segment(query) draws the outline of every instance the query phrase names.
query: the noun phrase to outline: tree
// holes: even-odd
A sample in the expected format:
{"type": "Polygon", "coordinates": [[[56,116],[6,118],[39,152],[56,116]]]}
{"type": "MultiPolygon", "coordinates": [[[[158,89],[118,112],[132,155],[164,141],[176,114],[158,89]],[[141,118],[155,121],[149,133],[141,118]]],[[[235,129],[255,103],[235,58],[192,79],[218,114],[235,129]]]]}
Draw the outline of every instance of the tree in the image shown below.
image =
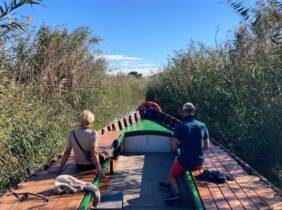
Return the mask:
{"type": "Polygon", "coordinates": [[[258,8],[253,8],[245,6],[246,0],[227,0],[228,4],[241,16],[248,26],[252,31],[256,37],[261,38],[261,37],[266,40],[270,40],[274,43],[280,45],[282,44],[282,3],[278,0],[258,0],[256,4],[258,8]]]}
{"type": "Polygon", "coordinates": [[[17,16],[18,16],[15,12],[17,9],[25,5],[40,5],[42,0],[10,0],[10,2],[4,1],[0,7],[0,39],[5,35],[10,32],[19,29],[24,30],[25,24],[18,19],[17,16]]]}
{"type": "Polygon", "coordinates": [[[141,78],[142,76],[142,74],[140,74],[136,71],[132,71],[128,73],[129,76],[133,76],[137,78],[141,78]]]}

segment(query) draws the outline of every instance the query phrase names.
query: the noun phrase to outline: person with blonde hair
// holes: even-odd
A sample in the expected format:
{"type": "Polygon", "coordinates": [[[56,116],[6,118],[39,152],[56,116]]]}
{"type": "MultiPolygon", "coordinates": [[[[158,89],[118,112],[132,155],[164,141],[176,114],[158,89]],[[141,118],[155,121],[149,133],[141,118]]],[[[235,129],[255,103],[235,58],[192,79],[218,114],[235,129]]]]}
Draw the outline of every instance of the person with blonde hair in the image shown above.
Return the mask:
{"type": "Polygon", "coordinates": [[[95,120],[94,114],[90,110],[85,110],[80,114],[79,119],[80,127],[77,128],[70,132],[69,136],[67,140],[67,146],[65,151],[62,157],[60,165],[57,172],[61,172],[63,169],[71,153],[73,148],[74,153],[75,161],[77,168],[81,171],[87,170],[96,169],[98,173],[102,172],[99,157],[98,150],[97,152],[98,146],[98,142],[95,130],[92,130],[91,128],[95,120]]]}

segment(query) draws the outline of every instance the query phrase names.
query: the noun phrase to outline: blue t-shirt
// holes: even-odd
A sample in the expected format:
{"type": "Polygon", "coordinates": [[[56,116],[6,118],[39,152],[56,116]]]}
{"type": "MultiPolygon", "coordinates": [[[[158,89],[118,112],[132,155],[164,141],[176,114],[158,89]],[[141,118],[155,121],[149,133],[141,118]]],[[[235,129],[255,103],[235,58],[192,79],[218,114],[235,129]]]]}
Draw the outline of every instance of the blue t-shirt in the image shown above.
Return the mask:
{"type": "Polygon", "coordinates": [[[197,120],[192,116],[186,116],[181,123],[177,124],[175,128],[173,137],[177,138],[180,142],[180,165],[186,169],[187,170],[191,170],[196,167],[203,164],[204,160],[204,139],[207,139],[209,136],[208,130],[205,124],[197,120]]]}

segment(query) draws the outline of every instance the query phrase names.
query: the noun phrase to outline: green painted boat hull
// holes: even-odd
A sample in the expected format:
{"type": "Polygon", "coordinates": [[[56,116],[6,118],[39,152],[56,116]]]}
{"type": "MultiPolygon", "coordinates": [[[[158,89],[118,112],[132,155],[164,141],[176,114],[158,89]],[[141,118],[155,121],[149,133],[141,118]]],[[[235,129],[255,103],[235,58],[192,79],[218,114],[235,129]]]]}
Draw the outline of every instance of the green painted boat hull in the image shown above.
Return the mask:
{"type": "MultiPolygon", "coordinates": [[[[123,130],[118,140],[120,146],[123,143],[126,138],[126,137],[142,135],[155,135],[166,136],[170,137],[173,133],[172,129],[167,128],[157,123],[150,120],[141,120],[135,124],[128,127],[123,130]]],[[[202,202],[191,172],[187,171],[185,174],[185,180],[193,200],[194,204],[194,208],[198,210],[202,210],[205,209],[202,202]]],[[[82,210],[87,210],[94,197],[92,193],[88,192],[84,197],[80,205],[79,209],[82,210]]],[[[102,179],[102,175],[100,174],[94,178],[93,183],[95,185],[99,188],[102,179]]],[[[102,166],[103,171],[106,171],[110,164],[110,160],[108,158],[102,166]]]]}

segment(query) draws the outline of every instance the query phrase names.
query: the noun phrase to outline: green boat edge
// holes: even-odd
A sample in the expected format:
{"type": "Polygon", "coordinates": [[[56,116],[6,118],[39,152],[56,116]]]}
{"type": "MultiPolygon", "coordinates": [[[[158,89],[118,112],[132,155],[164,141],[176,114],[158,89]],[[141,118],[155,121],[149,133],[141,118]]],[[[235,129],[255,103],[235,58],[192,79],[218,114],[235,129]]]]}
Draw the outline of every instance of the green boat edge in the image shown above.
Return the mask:
{"type": "MultiPolygon", "coordinates": [[[[121,134],[118,139],[119,145],[121,145],[125,138],[129,136],[144,135],[157,135],[172,136],[173,132],[171,128],[167,128],[157,122],[146,119],[145,121],[144,119],[139,122],[135,124],[128,127],[121,131],[121,134]]],[[[195,209],[198,210],[203,210],[205,209],[198,190],[197,188],[194,180],[191,171],[186,171],[184,176],[185,176],[186,185],[190,192],[190,196],[192,196],[193,204],[195,209]]],[[[88,210],[89,206],[92,201],[94,197],[93,193],[89,192],[87,192],[84,197],[78,209],[81,210],[88,210]]],[[[98,188],[100,187],[102,176],[100,173],[99,175],[95,176],[95,177],[92,183],[98,188]]],[[[111,159],[107,159],[102,166],[102,171],[106,171],[110,164],[111,159]]]]}

